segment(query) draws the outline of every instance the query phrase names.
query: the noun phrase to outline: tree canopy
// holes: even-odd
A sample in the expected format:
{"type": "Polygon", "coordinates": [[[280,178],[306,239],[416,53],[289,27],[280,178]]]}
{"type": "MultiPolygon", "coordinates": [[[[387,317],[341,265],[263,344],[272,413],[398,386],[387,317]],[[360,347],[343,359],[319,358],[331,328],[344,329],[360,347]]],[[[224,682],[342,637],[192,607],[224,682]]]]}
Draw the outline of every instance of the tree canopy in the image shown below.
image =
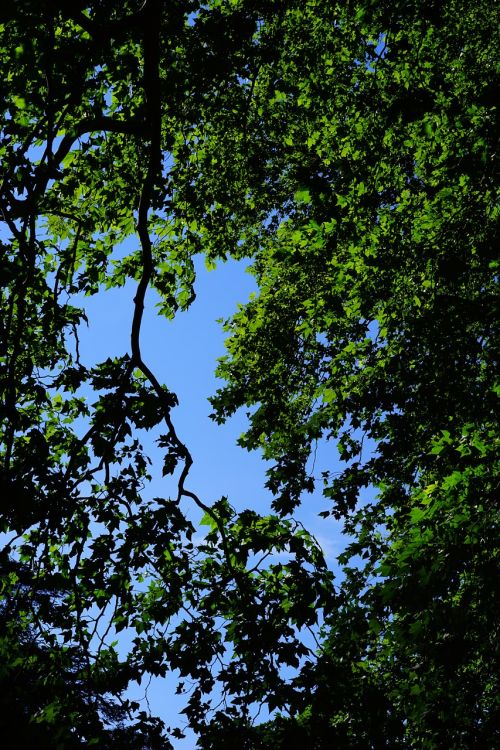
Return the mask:
{"type": "Polygon", "coordinates": [[[22,746],[164,748],[183,733],[178,725],[165,727],[126,697],[129,683],[177,671],[188,723],[203,750],[280,748],[298,740],[308,748],[486,748],[499,744],[498,715],[498,324],[498,88],[499,10],[494,1],[272,0],[17,1],[0,10],[1,210],[0,404],[1,580],[0,637],[2,691],[15,687],[0,705],[5,727],[14,715],[29,719],[22,746]],[[227,353],[216,368],[224,384],[211,400],[214,420],[222,422],[244,407],[249,424],[239,444],[271,461],[266,483],[274,498],[270,514],[234,510],[229,497],[212,504],[190,482],[191,453],[175,430],[176,395],[158,379],[141,352],[141,330],[146,291],[155,288],[161,299],[159,314],[171,319],[195,303],[195,257],[201,253],[210,268],[229,258],[249,258],[259,291],[226,321],[227,353]],[[78,334],[87,296],[135,281],[129,351],[89,367],[81,363],[78,334]],[[346,532],[342,577],[335,581],[317,542],[292,516],[318,487],[346,532]],[[142,445],[149,430],[164,452],[165,497],[152,497],[150,460],[142,445]],[[315,475],[310,460],[320,440],[331,457],[331,467],[315,475]],[[204,534],[196,534],[190,507],[198,508],[204,534]],[[256,719],[261,705],[270,719],[256,719]]]}

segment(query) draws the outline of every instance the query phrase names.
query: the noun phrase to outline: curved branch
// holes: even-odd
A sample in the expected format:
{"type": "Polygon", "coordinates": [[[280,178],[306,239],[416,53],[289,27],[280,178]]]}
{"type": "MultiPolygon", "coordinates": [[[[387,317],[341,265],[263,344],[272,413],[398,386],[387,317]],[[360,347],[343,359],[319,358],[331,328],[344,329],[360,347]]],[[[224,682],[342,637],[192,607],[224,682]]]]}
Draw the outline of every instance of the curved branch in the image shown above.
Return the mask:
{"type": "Polygon", "coordinates": [[[210,506],[205,503],[193,492],[187,489],[185,485],[193,460],[188,448],[178,437],[170,415],[172,404],[170,394],[159,382],[155,375],[142,358],[140,343],[140,335],[144,309],[145,296],[153,273],[153,259],[151,238],[149,234],[148,217],[156,179],[161,176],[162,153],[161,148],[161,104],[159,71],[160,61],[161,5],[160,0],[151,0],[146,4],[147,13],[145,17],[144,36],[144,90],[150,142],[148,165],[141,192],[138,210],[137,230],[141,246],[142,260],[142,273],[134,300],[134,312],[131,330],[131,367],[137,367],[150,382],[159,399],[171,446],[184,463],[178,482],[177,503],[181,501],[182,497],[189,497],[202,510],[213,518],[220,533],[225,556],[229,568],[236,582],[240,585],[240,578],[231,561],[230,552],[224,525],[210,506]]]}
{"type": "Polygon", "coordinates": [[[140,334],[143,316],[145,297],[153,271],[152,245],[148,227],[148,216],[156,180],[161,174],[161,106],[159,70],[160,56],[161,3],[155,0],[146,5],[148,12],[145,18],[144,35],[144,89],[150,144],[148,164],[141,192],[138,210],[137,230],[141,246],[142,260],[142,274],[134,300],[134,311],[131,332],[132,365],[137,367],[150,382],[159,399],[171,443],[184,461],[184,467],[178,485],[178,502],[185,493],[184,483],[192,463],[192,459],[186,447],[178,438],[170,416],[171,404],[170,394],[162,387],[154,374],[141,357],[140,334]]]}
{"type": "Polygon", "coordinates": [[[119,120],[103,115],[90,118],[84,118],[68,133],[62,139],[56,151],[52,156],[50,166],[42,162],[37,168],[35,174],[34,187],[28,198],[22,200],[15,198],[13,194],[2,187],[3,192],[8,192],[8,202],[2,206],[7,221],[30,216],[37,213],[37,200],[45,193],[48,183],[55,176],[59,176],[58,167],[71,150],[75,142],[82,136],[88,133],[101,131],[137,135],[141,134],[144,128],[144,121],[142,117],[137,117],[126,120],[119,120]],[[7,213],[6,205],[10,206],[7,213]]]}

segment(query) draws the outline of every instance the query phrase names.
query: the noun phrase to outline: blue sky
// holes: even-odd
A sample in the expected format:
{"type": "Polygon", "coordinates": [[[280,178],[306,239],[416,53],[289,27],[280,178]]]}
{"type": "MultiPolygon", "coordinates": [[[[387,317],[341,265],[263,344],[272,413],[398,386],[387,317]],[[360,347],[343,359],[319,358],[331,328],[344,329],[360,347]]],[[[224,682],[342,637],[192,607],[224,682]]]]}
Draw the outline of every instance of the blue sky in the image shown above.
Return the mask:
{"type": "MultiPolygon", "coordinates": [[[[209,418],[211,407],[206,398],[216,390],[218,383],[214,374],[217,358],[224,354],[224,333],[217,320],[231,316],[239,303],[244,303],[256,288],[254,278],[246,271],[248,263],[232,261],[220,263],[214,271],[207,271],[202,259],[197,259],[196,299],[188,311],[179,313],[172,322],[159,316],[155,307],[155,292],[148,290],[141,340],[143,357],[161,381],[178,395],[179,405],[172,414],[179,436],[187,445],[194,460],[188,484],[205,502],[210,503],[225,495],[237,509],[250,507],[262,513],[269,513],[272,497],[264,487],[266,464],[257,452],[247,452],[235,444],[246,424],[244,412],[236,414],[227,424],[219,426],[209,418]]],[[[89,324],[80,329],[80,347],[82,362],[89,365],[130,351],[129,337],[136,284],[129,282],[124,288],[107,290],[78,301],[85,309],[89,324]]],[[[319,493],[308,497],[297,515],[322,545],[330,566],[335,569],[335,558],[343,546],[339,524],[332,519],[321,519],[317,514],[328,506],[319,493]]],[[[154,679],[149,686],[142,685],[132,689],[130,694],[136,699],[142,699],[147,710],[146,695],[151,711],[174,725],[179,723],[177,715],[185,701],[174,694],[177,679],[173,676],[164,680],[154,679]]],[[[324,467],[335,471],[335,451],[332,445],[320,444],[317,452],[315,474],[324,467]]],[[[171,480],[156,476],[150,489],[152,494],[167,495],[173,492],[171,480]]],[[[146,447],[153,462],[161,466],[161,453],[152,440],[146,447]]],[[[195,746],[195,738],[191,735],[178,744],[179,749],[190,750],[195,746]]]]}
{"type": "MultiPolygon", "coordinates": [[[[159,379],[178,395],[179,405],[172,413],[177,432],[192,454],[194,461],[188,485],[207,502],[212,502],[225,495],[238,510],[249,506],[261,512],[268,512],[272,497],[264,487],[266,465],[258,452],[247,452],[236,445],[236,440],[246,426],[245,412],[241,410],[224,425],[218,425],[209,418],[211,408],[207,399],[221,383],[214,376],[217,358],[224,354],[224,333],[218,319],[227,317],[257,289],[245,262],[230,261],[219,264],[215,270],[207,271],[202,260],[197,259],[196,299],[187,312],[179,312],[172,322],[160,316],[155,308],[155,291],[148,290],[141,339],[142,355],[159,379]]],[[[130,281],[124,288],[107,290],[79,301],[85,308],[89,324],[80,328],[80,348],[83,364],[90,364],[130,351],[130,326],[136,285],[130,281]]],[[[299,514],[319,531],[324,532],[325,522],[317,517],[317,513],[329,506],[318,496],[312,496],[299,514]]],[[[333,471],[336,452],[333,447],[320,444],[314,473],[319,473],[323,465],[333,471]]],[[[149,448],[153,461],[160,458],[160,452],[152,442],[149,448]]],[[[164,495],[166,489],[158,479],[154,490],[164,495]]]]}

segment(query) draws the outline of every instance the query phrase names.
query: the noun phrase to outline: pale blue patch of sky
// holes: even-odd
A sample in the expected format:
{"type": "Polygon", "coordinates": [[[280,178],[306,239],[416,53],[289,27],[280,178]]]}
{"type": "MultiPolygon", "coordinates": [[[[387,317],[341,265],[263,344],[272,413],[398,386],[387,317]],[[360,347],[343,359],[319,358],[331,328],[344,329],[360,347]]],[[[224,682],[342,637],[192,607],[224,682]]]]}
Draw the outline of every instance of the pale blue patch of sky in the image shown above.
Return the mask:
{"type": "MultiPolygon", "coordinates": [[[[257,452],[247,452],[236,445],[236,441],[247,425],[243,409],[224,425],[216,425],[209,417],[211,409],[207,399],[220,384],[214,374],[217,358],[224,354],[224,333],[217,319],[230,317],[239,303],[244,303],[256,288],[254,278],[247,272],[248,262],[229,261],[218,265],[214,271],[207,271],[202,258],[196,258],[196,300],[186,312],[178,313],[172,322],[158,315],[155,305],[158,300],[155,291],[148,290],[141,339],[143,357],[161,381],[178,396],[179,404],[171,413],[179,436],[187,445],[194,460],[187,485],[208,504],[225,495],[238,510],[251,508],[262,514],[270,512],[271,494],[264,488],[266,464],[257,452]]],[[[129,282],[123,288],[106,290],[95,295],[78,301],[85,309],[89,324],[80,326],[80,351],[83,364],[89,365],[130,351],[130,328],[136,284],[129,282]]],[[[341,524],[333,519],[320,519],[317,513],[329,507],[319,491],[308,497],[295,515],[319,541],[332,568],[336,569],[335,559],[345,544],[341,534],[341,524]]],[[[184,697],[174,695],[176,677],[172,675],[164,679],[153,679],[147,688],[143,685],[130,688],[130,696],[144,701],[144,706],[173,726],[179,723],[178,713],[184,704],[184,697]]],[[[167,496],[174,493],[172,479],[160,477],[161,452],[151,437],[151,443],[143,443],[153,463],[153,479],[147,495],[167,496]]],[[[334,469],[337,455],[333,443],[319,442],[316,455],[315,474],[324,468],[334,469]]],[[[190,750],[195,747],[195,737],[190,733],[185,740],[178,743],[179,749],[190,750]]],[[[195,522],[200,518],[194,508],[189,514],[195,522]]]]}

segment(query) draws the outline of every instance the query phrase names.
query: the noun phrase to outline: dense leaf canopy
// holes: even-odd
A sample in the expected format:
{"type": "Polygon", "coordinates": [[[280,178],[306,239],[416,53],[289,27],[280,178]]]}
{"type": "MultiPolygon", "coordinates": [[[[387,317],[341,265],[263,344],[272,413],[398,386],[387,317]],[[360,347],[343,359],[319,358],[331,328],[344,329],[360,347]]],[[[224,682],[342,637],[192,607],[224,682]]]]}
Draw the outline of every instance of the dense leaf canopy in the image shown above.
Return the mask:
{"type": "Polygon", "coordinates": [[[486,748],[498,744],[498,691],[498,373],[498,61],[500,14],[494,1],[274,0],[17,1],[0,10],[1,181],[0,452],[2,598],[0,602],[1,726],[28,719],[20,747],[168,748],[179,727],[164,728],[125,696],[130,683],[176,671],[189,725],[199,735],[199,748],[280,748],[298,741],[306,748],[486,748]],[[145,291],[154,287],[161,299],[159,314],[171,319],[194,303],[197,254],[211,267],[228,258],[249,258],[259,291],[226,322],[227,352],[217,369],[225,384],[212,398],[213,418],[221,423],[243,406],[249,425],[239,443],[271,460],[267,484],[274,498],[272,513],[236,512],[225,497],[212,505],[190,486],[191,454],[174,429],[176,395],[160,382],[140,351],[145,291]],[[86,367],[80,360],[78,330],[85,317],[85,297],[135,281],[129,352],[86,367]],[[331,515],[343,521],[347,539],[336,583],[317,543],[292,516],[315,489],[323,490],[331,515]],[[150,460],[142,445],[148,430],[164,451],[165,498],[152,496],[150,460]],[[309,460],[319,442],[332,461],[316,476],[309,460]],[[192,507],[199,510],[204,534],[194,534],[192,507]],[[264,705],[273,717],[260,725],[255,717],[264,705]]]}

